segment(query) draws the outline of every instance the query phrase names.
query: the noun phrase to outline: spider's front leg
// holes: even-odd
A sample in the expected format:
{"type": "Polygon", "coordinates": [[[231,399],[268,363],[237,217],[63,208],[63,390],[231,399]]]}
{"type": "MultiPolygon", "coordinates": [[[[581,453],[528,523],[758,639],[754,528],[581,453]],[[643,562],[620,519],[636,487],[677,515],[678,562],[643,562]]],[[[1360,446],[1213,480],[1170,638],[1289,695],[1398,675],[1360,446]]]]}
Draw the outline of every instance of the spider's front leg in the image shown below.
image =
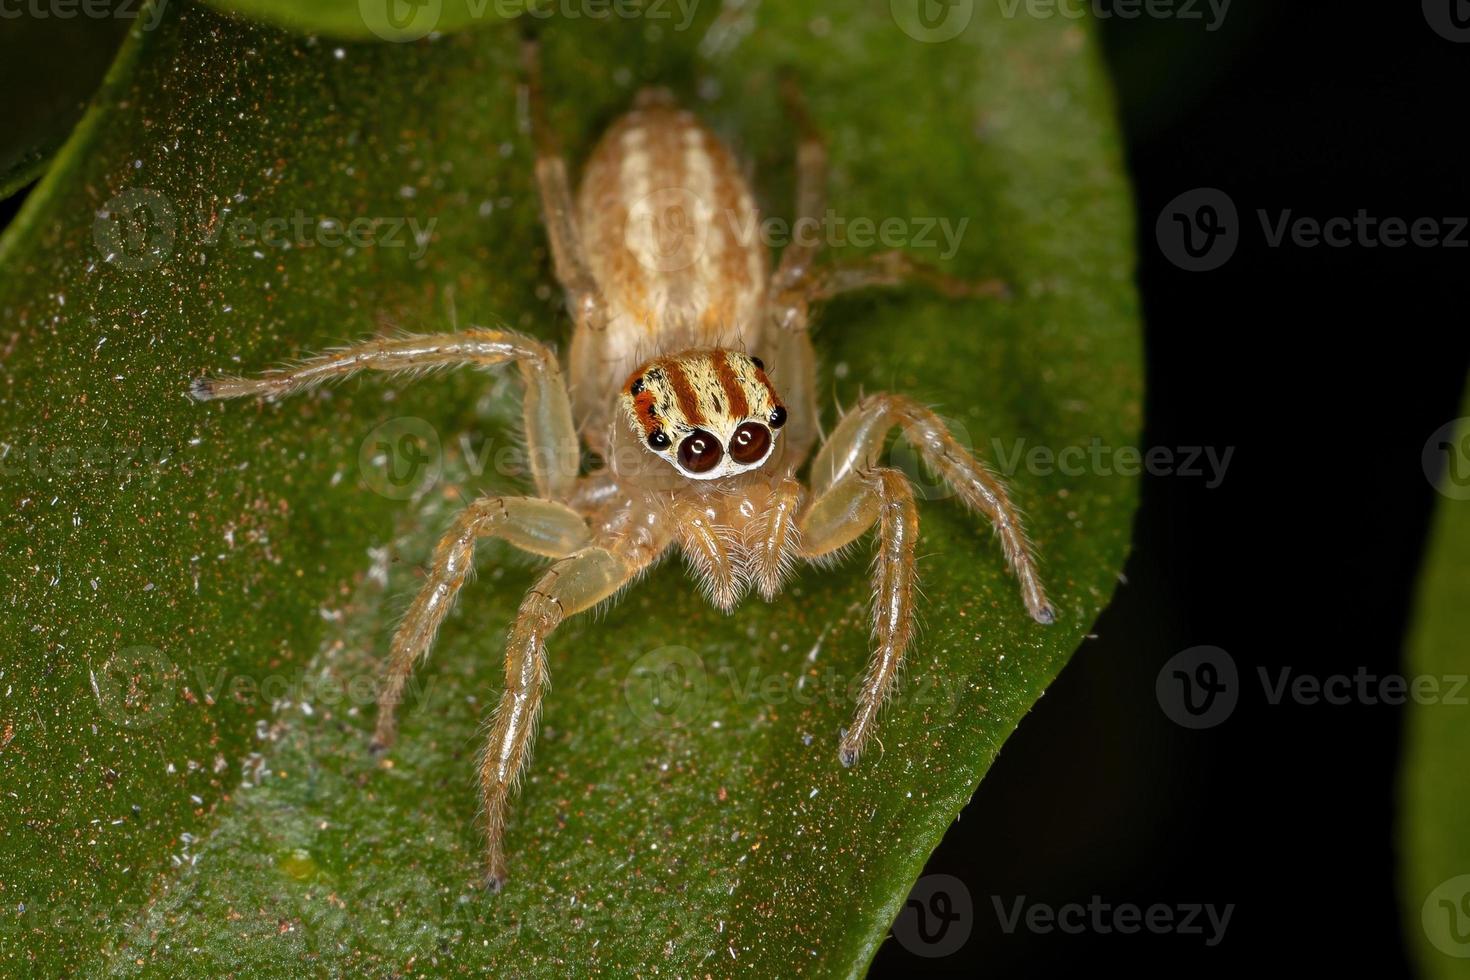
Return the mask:
{"type": "Polygon", "coordinates": [[[189,390],[198,401],[252,397],[270,398],[299,392],[329,381],[342,379],[362,371],[379,371],[391,374],[414,373],[436,368],[468,365],[484,367],[517,362],[526,385],[523,421],[532,474],[539,496],[556,500],[566,500],[576,480],[580,462],[580,445],[573,421],[568,393],[558,362],[548,347],[529,337],[506,330],[473,328],[458,333],[408,336],[368,341],[309,359],[295,367],[271,370],[256,378],[225,377],[196,379],[189,390]]]}
{"type": "Polygon", "coordinates": [[[549,680],[545,644],[550,634],[567,619],[615,595],[658,558],[668,543],[668,530],[650,504],[642,513],[629,515],[627,526],[634,529],[621,537],[583,549],[549,567],[524,599],[509,634],[505,664],[505,688],[496,710],[480,770],[487,838],[487,888],[498,892],[507,878],[504,838],[509,802],[528,761],[544,692],[549,680]]]}
{"type": "Polygon", "coordinates": [[[881,392],[865,398],[843,417],[813,463],[811,474],[812,493],[821,494],[854,475],[876,467],[889,432],[901,426],[907,438],[916,445],[926,466],[941,476],[968,508],[985,515],[994,527],[1008,564],[1020,583],[1023,599],[1032,618],[1045,625],[1055,621],[1055,612],[1048,601],[1036,567],[1036,561],[1019,512],[1010,499],[1003,481],[959,443],[936,413],[908,397],[881,392]]]}
{"type": "Polygon", "coordinates": [[[476,500],[463,510],[438,544],[425,582],[393,638],[390,655],[378,701],[378,717],[371,748],[374,753],[385,751],[397,740],[396,714],[405,686],[416,662],[428,652],[440,627],[472,569],[476,542],[483,537],[499,537],[529,553],[555,558],[570,556],[590,543],[591,535],[583,516],[561,503],[531,498],[486,497],[476,500]]]}
{"type": "Polygon", "coordinates": [[[876,643],[858,698],[858,705],[852,725],[843,731],[838,756],[845,767],[855,764],[876,725],[878,713],[894,687],[914,626],[913,601],[916,583],[914,551],[918,533],[918,517],[911,486],[903,472],[886,468],[876,468],[850,474],[814,499],[800,519],[803,556],[819,561],[839,552],[876,524],[879,531],[873,577],[873,635],[876,643]]]}
{"type": "Polygon", "coordinates": [[[919,525],[912,488],[902,472],[877,465],[889,432],[900,424],[917,444],[926,465],[940,474],[966,505],[985,514],[994,525],[1032,618],[1043,624],[1054,622],[1055,614],[1044,593],[1018,512],[1010,501],[1001,480],[962,447],[935,413],[902,395],[880,394],[868,397],[844,416],[814,461],[811,473],[812,500],[799,522],[804,557],[818,561],[839,551],[875,524],[878,528],[878,551],[874,573],[874,636],[877,643],[861,690],[853,725],[843,733],[839,756],[845,766],[855,763],[876,724],[878,713],[893,688],[913,629],[914,551],[919,525]]]}

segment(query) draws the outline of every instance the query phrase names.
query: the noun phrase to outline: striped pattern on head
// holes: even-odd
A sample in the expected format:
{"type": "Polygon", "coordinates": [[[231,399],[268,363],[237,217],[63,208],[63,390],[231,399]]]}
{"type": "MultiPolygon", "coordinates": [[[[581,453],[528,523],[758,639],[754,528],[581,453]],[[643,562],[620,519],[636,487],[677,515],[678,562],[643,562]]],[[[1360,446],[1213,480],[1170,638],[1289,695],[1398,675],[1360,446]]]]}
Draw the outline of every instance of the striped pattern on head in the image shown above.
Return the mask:
{"type": "Polygon", "coordinates": [[[786,421],[786,410],[758,358],[726,348],[692,349],[656,358],[636,370],[624,385],[621,401],[628,420],[650,451],[669,460],[682,474],[695,479],[712,479],[742,472],[759,466],[771,455],[777,431],[786,421]]]}

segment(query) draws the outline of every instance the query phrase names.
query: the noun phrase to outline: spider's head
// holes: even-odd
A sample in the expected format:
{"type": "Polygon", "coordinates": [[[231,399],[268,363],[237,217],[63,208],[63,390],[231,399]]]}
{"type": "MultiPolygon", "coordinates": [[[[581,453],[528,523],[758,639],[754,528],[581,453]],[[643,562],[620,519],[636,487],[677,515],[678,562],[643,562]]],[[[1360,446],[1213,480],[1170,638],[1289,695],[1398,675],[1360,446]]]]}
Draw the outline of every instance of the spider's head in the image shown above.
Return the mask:
{"type": "Polygon", "coordinates": [[[647,451],[664,459],[684,477],[697,480],[709,480],[736,475],[760,467],[774,452],[778,433],[788,415],[758,358],[727,349],[695,349],[656,358],[643,365],[629,377],[620,394],[620,404],[647,451]]]}

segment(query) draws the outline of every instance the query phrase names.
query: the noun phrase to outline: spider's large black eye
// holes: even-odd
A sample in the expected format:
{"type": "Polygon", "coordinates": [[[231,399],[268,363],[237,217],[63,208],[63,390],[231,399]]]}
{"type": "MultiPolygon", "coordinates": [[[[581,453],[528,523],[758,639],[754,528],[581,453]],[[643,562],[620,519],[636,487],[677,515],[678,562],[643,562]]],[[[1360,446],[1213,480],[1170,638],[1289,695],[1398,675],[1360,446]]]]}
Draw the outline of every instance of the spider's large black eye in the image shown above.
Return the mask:
{"type": "Polygon", "coordinates": [[[765,365],[762,359],[753,355],[749,357],[751,361],[757,369],[764,371],[765,365]]]}
{"type": "Polygon", "coordinates": [[[723,449],[718,439],[710,433],[703,430],[696,430],[681,442],[678,451],[678,460],[681,467],[690,473],[704,473],[718,465],[723,455],[723,449]]]}
{"type": "Polygon", "coordinates": [[[763,425],[756,422],[745,422],[738,427],[731,439],[730,454],[735,461],[743,465],[759,462],[766,454],[771,444],[771,432],[763,425]]]}
{"type": "Polygon", "coordinates": [[[779,429],[786,423],[788,413],[784,407],[778,406],[772,410],[769,418],[770,424],[773,429],[779,429]]]}
{"type": "Polygon", "coordinates": [[[656,450],[662,450],[668,447],[671,441],[667,435],[661,430],[654,430],[647,438],[648,444],[656,450]]]}

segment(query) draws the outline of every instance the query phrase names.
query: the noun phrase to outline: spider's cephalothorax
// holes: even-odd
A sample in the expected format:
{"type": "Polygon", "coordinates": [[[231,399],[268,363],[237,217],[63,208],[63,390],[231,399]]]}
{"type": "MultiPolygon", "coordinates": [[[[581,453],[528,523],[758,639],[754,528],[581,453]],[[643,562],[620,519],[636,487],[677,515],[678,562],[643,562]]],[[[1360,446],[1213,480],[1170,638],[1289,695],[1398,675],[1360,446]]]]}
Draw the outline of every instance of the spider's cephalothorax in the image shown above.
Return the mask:
{"type": "MultiPolygon", "coordinates": [[[[1021,522],[1001,481],[960,444],[933,411],[901,395],[871,394],[843,414],[812,460],[806,484],[796,477],[818,439],[814,356],[807,327],[810,306],[849,290],[921,282],[952,296],[995,295],[997,282],[960,282],[894,251],[817,265],[818,243],[798,238],[768,276],[760,237],[739,235],[756,218],[752,195],[729,149],[662,90],[646,90],[592,151],[575,200],[556,142],[546,125],[534,41],[524,49],[536,173],[554,266],[576,325],[566,366],[538,340],[498,328],[373,340],[254,378],[199,378],[190,390],[197,399],[279,396],[361,371],[409,372],[452,364],[517,364],[526,385],[523,420],[535,495],[478,498],[463,510],[435,549],[424,584],[392,641],[373,743],[376,752],[393,745],[398,705],[411,670],[427,651],[472,568],[475,542],[490,535],[553,561],[527,594],[509,631],[504,686],[479,769],[487,831],[487,883],[498,889],[506,878],[504,839],[510,797],[527,762],[547,677],[546,640],[561,622],[614,596],[672,548],[684,552],[712,603],[731,611],[749,588],[772,600],[796,562],[831,562],[867,531],[875,531],[873,651],[853,719],[839,737],[839,761],[852,766],[872,737],[880,709],[893,689],[913,631],[918,513],[909,479],[881,461],[888,436],[898,427],[964,505],[991,521],[1032,619],[1054,621],[1021,522]],[[589,475],[578,474],[582,440],[607,463],[589,475]]],[[[784,90],[800,139],[797,155],[797,219],[816,227],[825,210],[825,150],[793,87],[784,90]]]]}

